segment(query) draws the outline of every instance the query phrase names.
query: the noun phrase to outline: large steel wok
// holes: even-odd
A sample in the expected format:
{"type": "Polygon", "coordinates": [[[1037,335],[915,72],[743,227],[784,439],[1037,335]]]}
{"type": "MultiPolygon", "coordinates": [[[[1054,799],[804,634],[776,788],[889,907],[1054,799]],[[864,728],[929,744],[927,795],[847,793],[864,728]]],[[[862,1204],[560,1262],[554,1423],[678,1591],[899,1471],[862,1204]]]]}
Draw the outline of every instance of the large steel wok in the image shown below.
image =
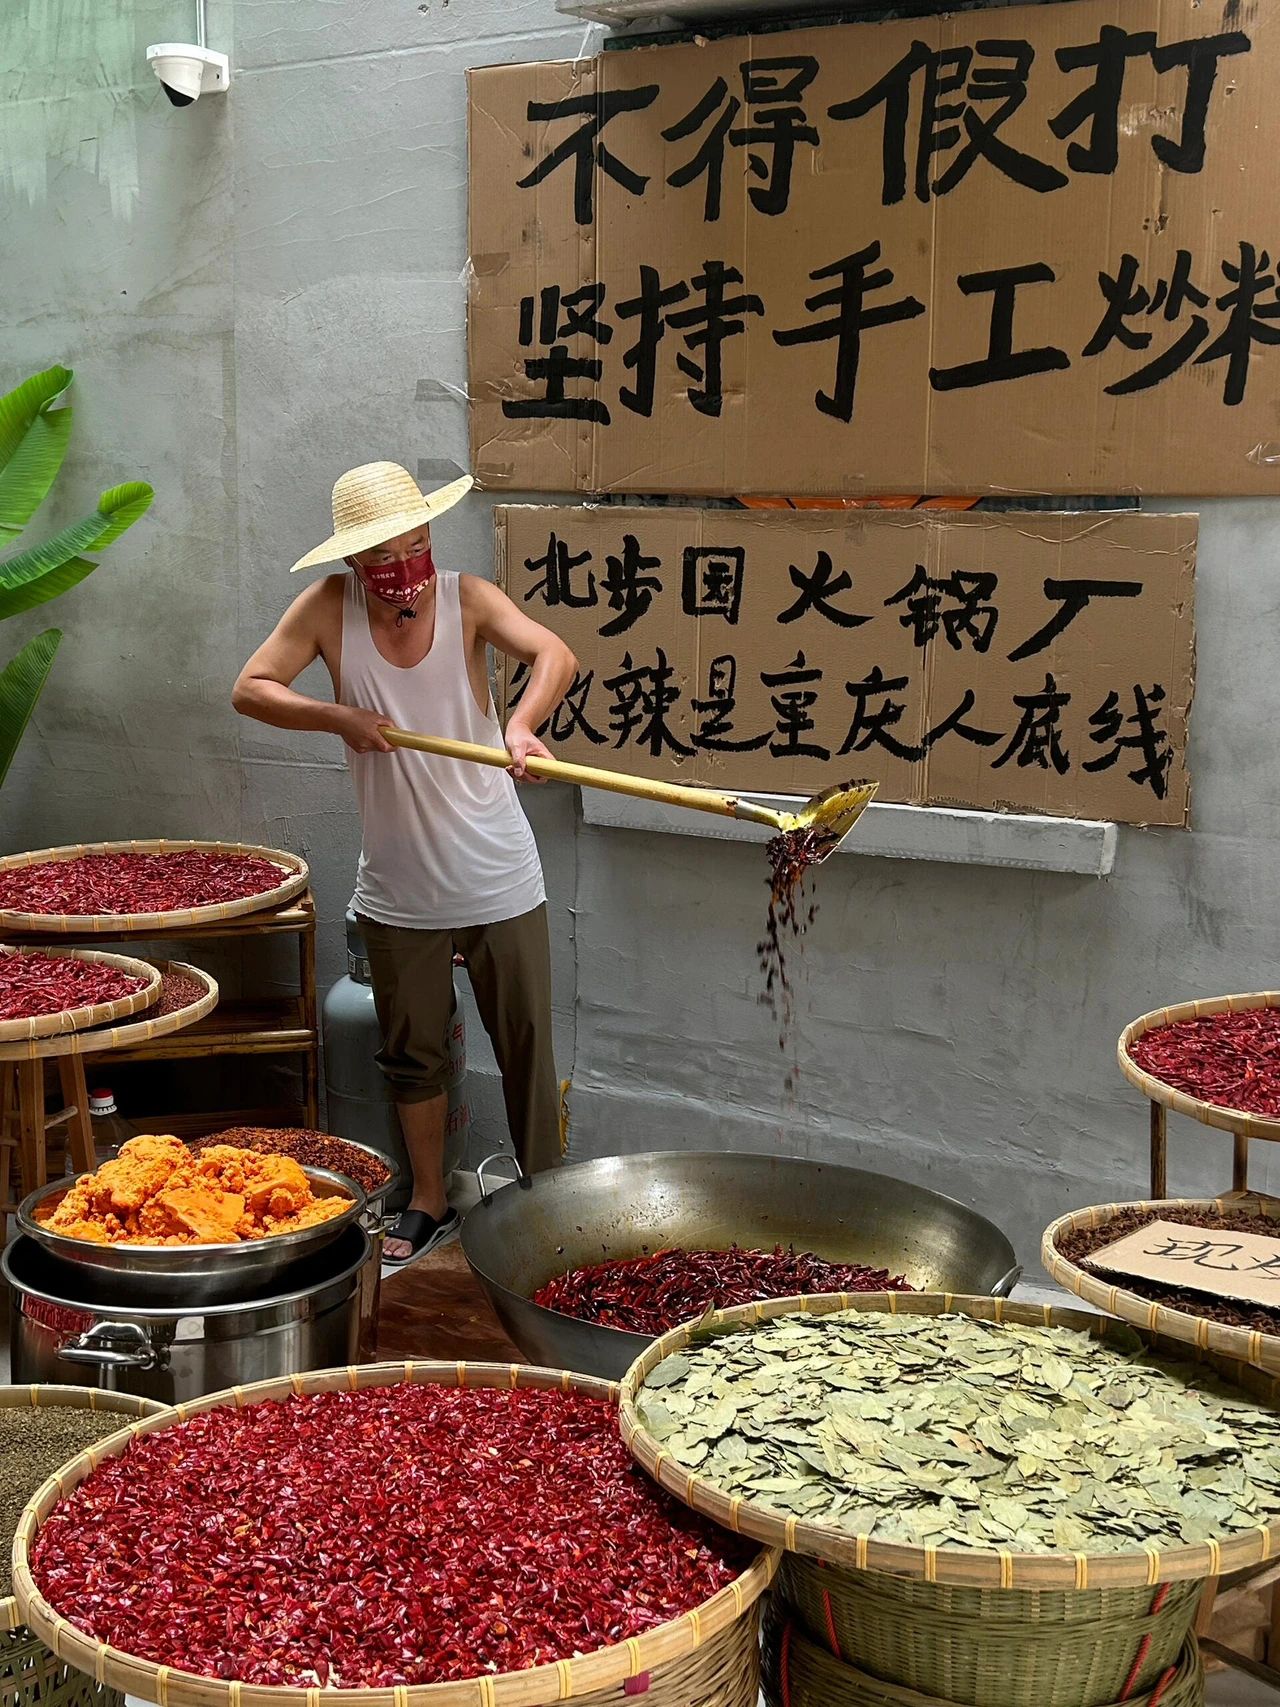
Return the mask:
{"type": "Polygon", "coordinates": [[[922,1289],[960,1294],[1007,1295],[1021,1274],[1011,1244],[989,1220],[949,1198],[915,1185],[859,1169],[772,1155],[713,1152],[658,1152],[602,1159],[508,1183],[490,1195],[486,1188],[487,1162],[480,1169],[482,1200],[467,1216],[460,1235],[464,1252],[512,1340],[536,1364],[618,1379],[649,1342],[642,1336],[578,1321],[532,1303],[532,1293],[557,1273],[615,1257],[630,1257],[674,1245],[705,1249],[791,1245],[829,1259],[886,1268],[922,1289]]]}

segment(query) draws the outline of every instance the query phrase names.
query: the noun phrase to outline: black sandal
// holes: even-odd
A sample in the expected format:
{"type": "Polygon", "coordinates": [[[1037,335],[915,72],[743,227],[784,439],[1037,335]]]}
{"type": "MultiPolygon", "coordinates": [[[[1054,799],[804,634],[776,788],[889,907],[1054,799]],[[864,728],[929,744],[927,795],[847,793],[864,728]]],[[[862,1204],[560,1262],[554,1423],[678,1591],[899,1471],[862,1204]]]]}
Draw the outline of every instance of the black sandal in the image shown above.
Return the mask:
{"type": "Polygon", "coordinates": [[[396,1266],[405,1266],[432,1250],[456,1233],[460,1226],[460,1219],[456,1210],[449,1208],[444,1216],[437,1220],[423,1211],[407,1210],[400,1215],[393,1228],[386,1233],[386,1239],[404,1242],[410,1245],[409,1253],[402,1257],[384,1256],[384,1262],[396,1266]]]}

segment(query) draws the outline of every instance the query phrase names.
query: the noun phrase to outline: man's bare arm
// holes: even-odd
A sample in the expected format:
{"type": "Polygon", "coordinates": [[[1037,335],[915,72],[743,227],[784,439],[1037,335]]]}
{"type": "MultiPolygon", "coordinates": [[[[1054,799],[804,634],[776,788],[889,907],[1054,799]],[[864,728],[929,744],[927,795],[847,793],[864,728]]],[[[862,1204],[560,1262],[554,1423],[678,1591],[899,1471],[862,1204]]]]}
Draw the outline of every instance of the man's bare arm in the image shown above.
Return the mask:
{"type": "Polygon", "coordinates": [[[295,691],[290,684],[321,654],[320,636],[326,598],[331,596],[324,583],[315,583],[293,602],[274,631],[243,667],[231,695],[234,708],[243,715],[275,727],[338,734],[356,752],[393,750],[380,731],[393,720],[374,712],[319,700],[295,691]]]}

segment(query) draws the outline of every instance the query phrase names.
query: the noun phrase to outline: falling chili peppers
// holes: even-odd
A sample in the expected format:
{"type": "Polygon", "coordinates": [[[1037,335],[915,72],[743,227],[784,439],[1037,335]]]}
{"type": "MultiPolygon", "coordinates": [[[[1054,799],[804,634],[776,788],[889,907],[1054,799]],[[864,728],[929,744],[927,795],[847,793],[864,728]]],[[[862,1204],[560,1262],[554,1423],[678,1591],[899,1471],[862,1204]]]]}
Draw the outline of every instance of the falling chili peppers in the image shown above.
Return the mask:
{"type": "Polygon", "coordinates": [[[1280,1009],[1259,1008],[1182,1021],[1149,1031],[1131,1045],[1128,1054],[1141,1069],[1171,1087],[1197,1099],[1226,1108],[1270,1118],[1280,1118],[1280,1009]]]}
{"type": "Polygon", "coordinates": [[[0,953],[0,1020],[26,1019],[97,1005],[131,996],[144,988],[148,980],[102,963],[65,956],[27,952],[19,953],[0,953]]]}
{"type": "Polygon", "coordinates": [[[579,1268],[551,1279],[532,1296],[535,1304],[584,1321],[654,1337],[703,1314],[708,1308],[728,1308],[762,1299],[825,1293],[914,1290],[902,1276],[868,1266],[829,1262],[813,1254],[777,1246],[771,1253],[734,1246],[726,1250],[686,1250],[674,1247],[643,1256],[579,1268]]]}
{"type": "Polygon", "coordinates": [[[404,1385],[219,1408],[134,1441],[121,1457],[105,1461],[55,1509],[40,1529],[32,1554],[35,1580],[52,1607],[83,1631],[125,1653],[206,1676],[266,1685],[372,1688],[455,1680],[554,1662],[641,1634],[704,1603],[745,1569],[756,1549],[683,1508],[648,1481],[621,1444],[614,1405],[575,1393],[404,1385]]]}
{"type": "Polygon", "coordinates": [[[287,874],[274,863],[253,856],[192,849],[160,854],[128,852],[82,855],[72,859],[45,862],[0,872],[0,909],[34,914],[92,916],[168,912],[226,903],[276,889],[287,874]]]}
{"type": "MultiPolygon", "coordinates": [[[[779,1048],[786,1053],[793,1015],[793,987],[787,963],[787,939],[797,943],[816,917],[816,904],[806,900],[804,885],[810,869],[828,855],[836,839],[829,831],[812,828],[789,830],[770,840],[766,849],[770,867],[770,894],[764,937],[758,945],[759,964],[765,979],[764,1000],[771,1008],[779,1028],[779,1048]]],[[[793,1074],[788,1074],[788,1089],[793,1081],[793,1074]]]]}

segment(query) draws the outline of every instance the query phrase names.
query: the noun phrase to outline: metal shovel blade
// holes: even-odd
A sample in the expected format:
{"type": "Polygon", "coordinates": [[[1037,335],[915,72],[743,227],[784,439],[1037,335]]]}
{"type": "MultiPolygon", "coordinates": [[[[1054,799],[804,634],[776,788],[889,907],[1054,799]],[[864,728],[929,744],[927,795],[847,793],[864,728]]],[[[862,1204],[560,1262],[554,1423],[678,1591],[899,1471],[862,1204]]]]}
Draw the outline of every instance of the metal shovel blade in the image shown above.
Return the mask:
{"type": "Polygon", "coordinates": [[[812,831],[817,833],[812,863],[820,863],[840,845],[878,792],[878,783],[863,779],[835,785],[815,795],[796,814],[782,814],[784,831],[812,831]]]}

